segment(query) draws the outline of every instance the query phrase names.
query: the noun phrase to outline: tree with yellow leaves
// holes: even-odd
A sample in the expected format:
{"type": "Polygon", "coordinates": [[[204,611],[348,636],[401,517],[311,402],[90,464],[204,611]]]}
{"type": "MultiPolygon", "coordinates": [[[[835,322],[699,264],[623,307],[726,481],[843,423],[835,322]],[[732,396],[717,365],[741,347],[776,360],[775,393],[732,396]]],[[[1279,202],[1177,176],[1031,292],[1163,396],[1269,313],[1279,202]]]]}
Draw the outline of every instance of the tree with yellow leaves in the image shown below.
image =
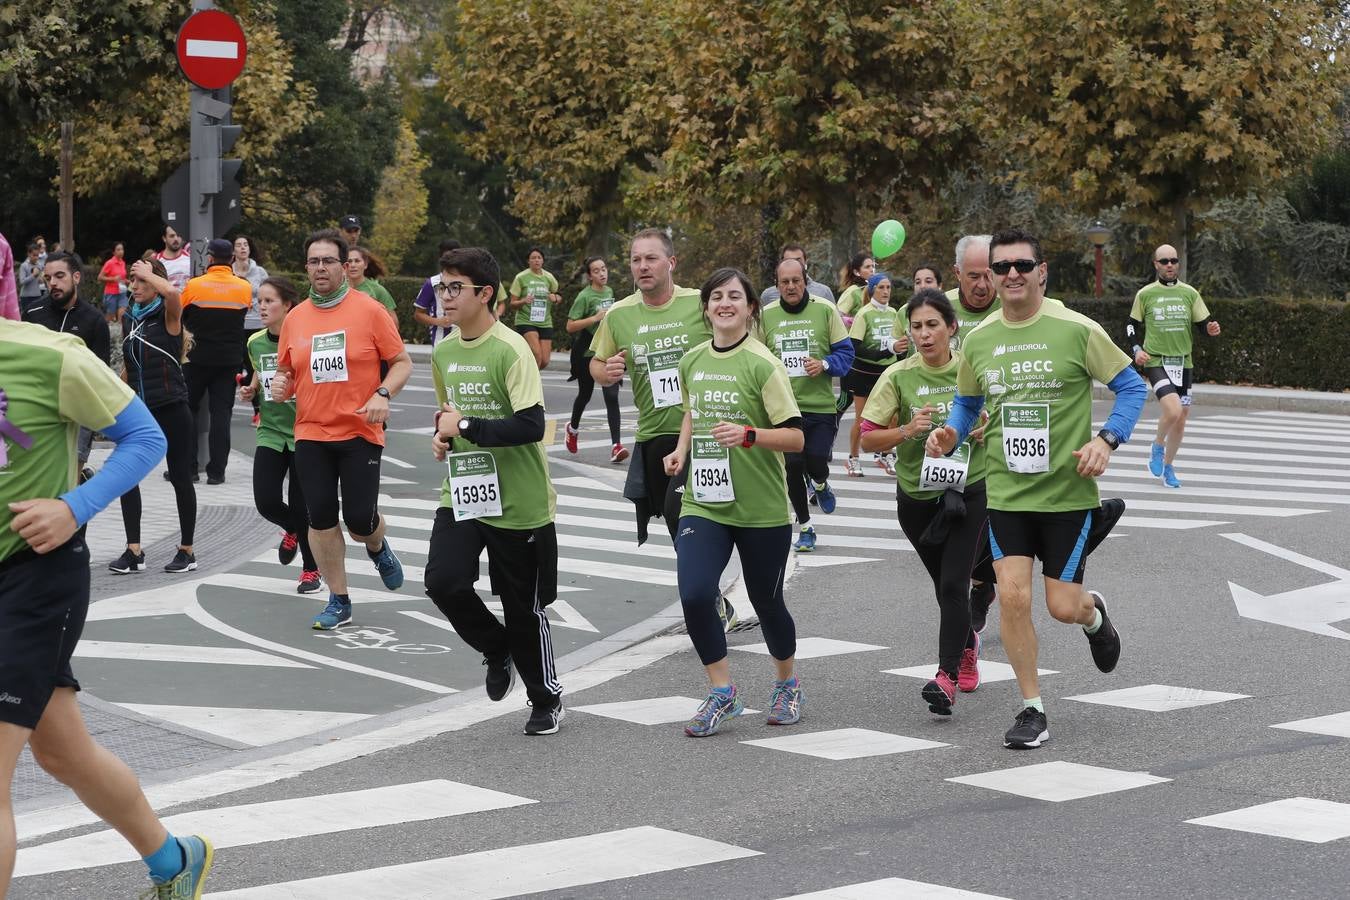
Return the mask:
{"type": "Polygon", "coordinates": [[[393,162],[383,172],[374,203],[374,220],[369,240],[374,250],[380,254],[391,273],[398,273],[404,257],[427,221],[428,193],[422,177],[430,162],[418,146],[416,135],[406,120],[400,123],[393,162]]]}

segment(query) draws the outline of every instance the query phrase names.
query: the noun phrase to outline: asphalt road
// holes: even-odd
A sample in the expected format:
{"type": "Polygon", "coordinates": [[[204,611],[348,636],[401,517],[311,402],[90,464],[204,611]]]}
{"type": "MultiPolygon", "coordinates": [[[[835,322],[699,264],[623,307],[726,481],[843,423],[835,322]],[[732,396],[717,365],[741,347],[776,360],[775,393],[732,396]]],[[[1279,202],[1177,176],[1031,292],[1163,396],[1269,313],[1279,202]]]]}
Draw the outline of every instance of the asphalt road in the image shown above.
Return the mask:
{"type": "MultiPolygon", "coordinates": [[[[775,730],[749,714],[706,741],[685,738],[681,726],[707,688],[686,637],[671,634],[595,661],[606,637],[648,619],[675,599],[673,586],[576,572],[563,599],[597,631],[556,627],[570,711],[559,736],[526,739],[521,692],[496,705],[481,697],[479,664],[452,633],[408,612],[435,612],[414,589],[382,602],[356,602],[361,626],[395,628],[399,644],[445,645],[445,654],[340,647],[306,631],[312,601],[269,592],[240,577],[284,579],[275,562],[242,562],[224,582],[199,585],[195,600],[227,633],[190,614],[154,617],[156,640],[248,649],[312,668],[84,660],[81,674],[107,664],[131,695],[170,679],[194,705],[227,708],[227,689],[250,692],[238,707],[338,711],[369,717],[230,762],[150,778],[152,803],[178,816],[171,827],[208,832],[221,847],[207,896],[236,897],[740,897],[1343,897],[1350,874],[1350,746],[1350,633],[1350,579],[1343,541],[1350,518],[1350,420],[1338,417],[1197,407],[1178,468],[1184,488],[1166,489],[1144,471],[1149,425],[1114,459],[1102,492],[1127,498],[1128,516],[1088,564],[1087,583],[1105,594],[1125,647],[1114,674],[1096,672],[1082,634],[1036,609],[1051,739],[1042,749],[1018,753],[1000,745],[1018,707],[1014,683],[1001,679],[997,606],[985,634],[985,683],[946,720],[929,715],[917,692],[935,667],[937,610],[926,575],[894,525],[893,484],[876,468],[860,479],[837,478],[839,511],[817,518],[820,548],[791,574],[786,596],[797,622],[807,712],[800,726],[775,730]],[[461,691],[450,696],[299,655],[299,651],[461,691]]],[[[15,897],[106,897],[141,889],[144,868],[72,807],[25,813],[15,897]]],[[[656,553],[634,560],[599,540],[618,540],[627,512],[603,507],[619,497],[597,396],[578,458],[553,447],[562,515],[610,518],[605,529],[559,524],[559,533],[592,536],[593,545],[566,548],[575,560],[672,570],[656,553]]],[[[390,486],[386,512],[424,520],[428,511],[396,502],[428,499],[439,476],[415,427],[431,413],[431,395],[414,391],[401,398],[388,453],[413,465],[384,470],[409,484],[390,486]]],[[[762,653],[733,648],[732,665],[750,707],[765,709],[772,671],[762,653]]],[[[551,415],[564,413],[573,389],[549,372],[545,397],[551,415]]],[[[731,638],[737,648],[760,641],[753,630],[731,638]]],[[[413,523],[390,532],[425,542],[413,523]]]]}

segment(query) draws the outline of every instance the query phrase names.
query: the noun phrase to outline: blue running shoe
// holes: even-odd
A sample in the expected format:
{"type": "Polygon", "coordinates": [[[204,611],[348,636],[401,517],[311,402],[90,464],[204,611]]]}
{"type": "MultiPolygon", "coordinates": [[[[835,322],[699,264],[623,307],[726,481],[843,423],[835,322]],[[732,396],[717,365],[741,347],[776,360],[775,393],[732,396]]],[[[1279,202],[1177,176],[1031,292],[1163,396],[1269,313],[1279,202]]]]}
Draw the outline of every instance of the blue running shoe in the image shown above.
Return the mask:
{"type": "Polygon", "coordinates": [[[401,563],[390,547],[386,538],[378,553],[371,557],[386,588],[390,590],[397,590],[403,585],[404,575],[401,563]]]}
{"type": "Polygon", "coordinates": [[[352,604],[348,601],[344,601],[335,594],[330,594],[330,600],[325,608],[313,621],[312,626],[313,630],[332,630],[351,622],[352,616],[352,604]]]}
{"type": "Polygon", "coordinates": [[[808,504],[812,506],[818,506],[818,503],[815,489],[809,477],[804,478],[806,487],[808,504]]]}
{"type": "Polygon", "coordinates": [[[711,691],[694,716],[685,727],[685,733],[692,737],[701,737],[713,735],[717,732],[724,720],[740,716],[745,709],[733,685],[729,693],[716,690],[711,691]]]}
{"type": "Polygon", "coordinates": [[[1164,469],[1164,447],[1155,442],[1151,446],[1151,451],[1149,463],[1149,471],[1155,477],[1162,477],[1164,469]]]}
{"type": "Polygon", "coordinates": [[[836,507],[836,496],[828,483],[826,483],[816,488],[816,496],[820,510],[825,514],[830,514],[834,512],[836,507]]]}
{"type": "Polygon", "coordinates": [[[184,870],[167,882],[156,882],[153,888],[140,895],[140,900],[201,900],[204,883],[212,865],[214,850],[210,841],[203,837],[194,835],[177,839],[182,850],[185,863],[184,870]]]}
{"type": "Polygon", "coordinates": [[[793,545],[795,552],[810,552],[814,550],[816,545],[816,536],[813,526],[807,525],[801,528],[798,539],[793,545]]]}
{"type": "Polygon", "coordinates": [[[769,713],[767,717],[767,725],[783,726],[797,724],[801,718],[803,695],[799,680],[795,677],[789,681],[775,681],[771,695],[769,713]]]}
{"type": "Polygon", "coordinates": [[[1174,471],[1173,466],[1167,464],[1163,470],[1163,481],[1166,486],[1170,488],[1180,488],[1181,484],[1174,471]]]}

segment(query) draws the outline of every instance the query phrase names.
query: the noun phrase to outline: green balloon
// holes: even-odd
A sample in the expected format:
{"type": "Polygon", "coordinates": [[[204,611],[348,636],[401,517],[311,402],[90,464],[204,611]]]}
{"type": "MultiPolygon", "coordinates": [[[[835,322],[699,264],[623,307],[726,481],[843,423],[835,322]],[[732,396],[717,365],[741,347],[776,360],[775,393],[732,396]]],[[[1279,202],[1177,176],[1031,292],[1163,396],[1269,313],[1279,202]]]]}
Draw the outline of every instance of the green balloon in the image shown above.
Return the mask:
{"type": "Polygon", "coordinates": [[[873,256],[879,260],[890,256],[900,251],[904,244],[906,237],[905,227],[898,221],[891,219],[882,222],[875,227],[872,237],[872,244],[873,256]]]}

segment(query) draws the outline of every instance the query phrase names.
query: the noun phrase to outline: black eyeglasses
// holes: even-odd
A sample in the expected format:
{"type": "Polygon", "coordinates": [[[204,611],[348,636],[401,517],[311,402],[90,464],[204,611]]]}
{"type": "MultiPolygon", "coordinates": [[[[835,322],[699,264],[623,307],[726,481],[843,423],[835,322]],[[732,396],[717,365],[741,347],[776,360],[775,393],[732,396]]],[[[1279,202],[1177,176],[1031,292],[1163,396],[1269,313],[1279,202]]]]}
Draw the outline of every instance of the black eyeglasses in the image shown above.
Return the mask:
{"type": "Polygon", "coordinates": [[[462,290],[466,287],[472,288],[475,292],[485,287],[458,281],[440,281],[435,287],[435,292],[440,295],[452,300],[458,297],[462,290]]]}
{"type": "Polygon", "coordinates": [[[1004,260],[990,263],[990,268],[996,275],[1005,276],[1014,268],[1021,274],[1027,274],[1034,270],[1039,263],[1035,260],[1027,259],[1019,259],[1015,260],[1004,260]]]}
{"type": "Polygon", "coordinates": [[[1159,258],[1155,260],[1158,263],[1164,265],[1175,265],[1179,263],[1179,258],[1175,257],[1169,258],[1159,258]]]}

